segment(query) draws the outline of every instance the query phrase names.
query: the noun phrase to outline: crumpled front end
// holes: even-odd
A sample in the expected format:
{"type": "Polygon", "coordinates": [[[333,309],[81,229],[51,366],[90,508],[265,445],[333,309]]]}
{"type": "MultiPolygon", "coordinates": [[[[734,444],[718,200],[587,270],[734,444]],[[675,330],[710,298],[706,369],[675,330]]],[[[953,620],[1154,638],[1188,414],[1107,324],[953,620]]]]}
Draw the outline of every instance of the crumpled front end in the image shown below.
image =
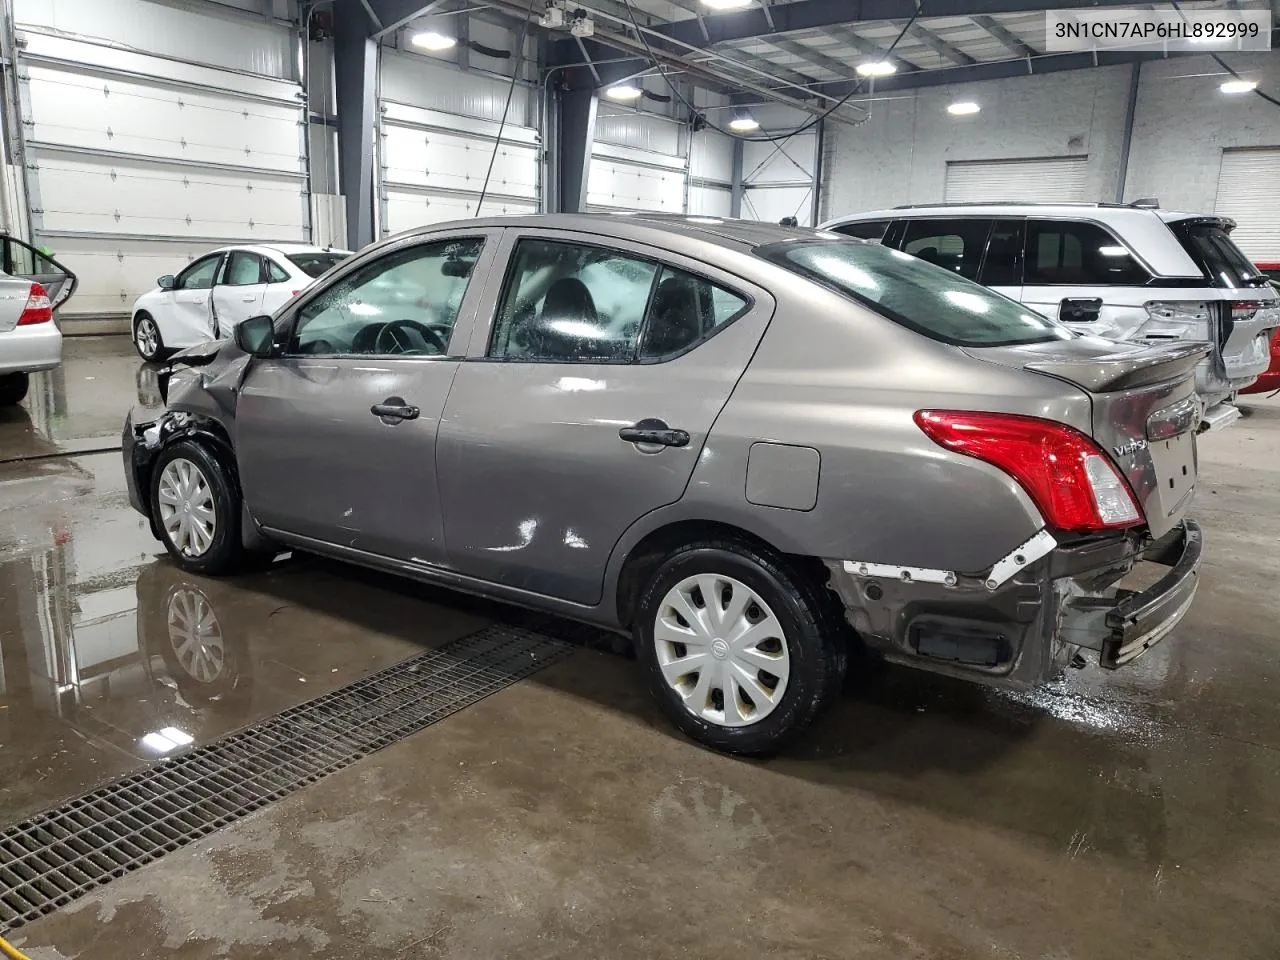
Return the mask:
{"type": "Polygon", "coordinates": [[[847,619],[865,643],[893,662],[1016,689],[1026,689],[1050,680],[1087,650],[1095,653],[1100,666],[1113,669],[1129,663],[1166,637],[1188,611],[1197,589],[1202,542],[1199,525],[1185,520],[1156,542],[1138,532],[1061,541],[1045,529],[978,575],[841,560],[828,560],[829,584],[842,601],[847,619]],[[1168,569],[1149,588],[1128,590],[1123,583],[1149,565],[1168,569]]]}

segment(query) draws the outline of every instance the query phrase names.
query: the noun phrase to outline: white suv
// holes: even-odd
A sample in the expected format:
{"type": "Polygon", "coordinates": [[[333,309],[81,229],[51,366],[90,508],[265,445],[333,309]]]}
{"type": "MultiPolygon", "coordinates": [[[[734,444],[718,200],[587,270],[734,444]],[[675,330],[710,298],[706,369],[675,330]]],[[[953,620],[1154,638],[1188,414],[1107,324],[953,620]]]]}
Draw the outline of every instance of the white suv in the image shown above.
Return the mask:
{"type": "Polygon", "coordinates": [[[992,203],[902,207],[835,219],[823,224],[824,229],[881,242],[985,284],[1078,331],[1117,340],[1151,341],[1184,340],[1211,342],[1216,349],[1197,369],[1197,389],[1203,405],[1202,428],[1224,426],[1240,416],[1231,399],[1269,367],[1269,336],[1280,324],[1280,303],[1273,288],[1228,236],[1236,223],[1221,217],[1162,211],[1150,200],[1131,204],[1034,204],[992,203]]]}

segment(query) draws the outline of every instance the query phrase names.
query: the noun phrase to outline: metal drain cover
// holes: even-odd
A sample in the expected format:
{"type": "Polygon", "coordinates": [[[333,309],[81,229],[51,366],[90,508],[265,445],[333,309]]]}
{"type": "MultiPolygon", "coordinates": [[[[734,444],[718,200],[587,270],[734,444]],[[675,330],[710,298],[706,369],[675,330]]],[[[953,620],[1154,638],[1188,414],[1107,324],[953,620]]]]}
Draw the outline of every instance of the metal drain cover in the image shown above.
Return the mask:
{"type": "Polygon", "coordinates": [[[428,651],[214,742],[162,761],[0,832],[0,929],[11,930],[69,903],[96,888],[216,830],[476,702],[568,656],[576,648],[560,640],[514,626],[494,625],[434,650],[428,651]]]}

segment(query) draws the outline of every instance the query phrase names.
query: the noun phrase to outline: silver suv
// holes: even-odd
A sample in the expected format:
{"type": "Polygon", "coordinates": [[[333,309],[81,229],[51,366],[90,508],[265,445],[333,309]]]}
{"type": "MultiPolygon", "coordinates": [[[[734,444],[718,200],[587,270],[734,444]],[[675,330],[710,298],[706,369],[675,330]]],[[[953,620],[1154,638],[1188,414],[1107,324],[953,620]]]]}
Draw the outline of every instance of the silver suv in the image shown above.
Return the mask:
{"type": "Polygon", "coordinates": [[[659,701],[683,731],[717,748],[749,754],[774,749],[839,693],[850,644],[862,642],[901,664],[1023,689],[1044,681],[1088,649],[1105,668],[1121,667],[1163,638],[1187,611],[1196,589],[1202,538],[1186,514],[1197,478],[1193,373],[1206,345],[1131,345],[1082,336],[988,289],[895,249],[813,231],[714,219],[643,215],[482,219],[415,230],[364,249],[272,316],[247,319],[232,340],[190,349],[159,377],[168,408],[156,421],[125,424],[122,444],[131,500],[183,569],[220,574],[279,548],[303,549],[631,633],[659,701]],[[1118,590],[1121,580],[1143,560],[1165,568],[1140,592],[1118,590]]]}
{"type": "Polygon", "coordinates": [[[1214,348],[1195,375],[1205,428],[1224,426],[1240,416],[1233,397],[1268,368],[1270,335],[1280,324],[1280,301],[1266,279],[1229,238],[1235,222],[1225,218],[1159,210],[1152,200],[1131,204],[1085,204],[1055,205],[995,203],[901,207],[832,219],[823,228],[856,237],[876,240],[993,288],[1082,333],[1138,342],[1204,341],[1214,348]]]}

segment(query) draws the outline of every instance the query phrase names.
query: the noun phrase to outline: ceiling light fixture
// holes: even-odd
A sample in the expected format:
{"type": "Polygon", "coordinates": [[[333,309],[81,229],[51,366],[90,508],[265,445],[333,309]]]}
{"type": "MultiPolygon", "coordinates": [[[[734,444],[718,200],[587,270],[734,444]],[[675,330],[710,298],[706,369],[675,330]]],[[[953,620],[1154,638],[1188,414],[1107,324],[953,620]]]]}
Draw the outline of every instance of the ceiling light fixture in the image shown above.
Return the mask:
{"type": "Polygon", "coordinates": [[[1227,94],[1240,94],[1253,91],[1258,85],[1255,81],[1239,79],[1234,79],[1223,82],[1220,86],[1220,91],[1227,94]]]}
{"type": "Polygon", "coordinates": [[[728,125],[730,129],[739,132],[750,132],[759,129],[759,123],[754,118],[746,114],[732,118],[728,125]]]}
{"type": "Polygon", "coordinates": [[[413,35],[411,41],[413,45],[429,51],[437,52],[447,50],[456,46],[457,39],[434,30],[427,30],[413,35]]]}
{"type": "Polygon", "coordinates": [[[611,86],[605,90],[605,94],[609,99],[620,101],[629,101],[634,100],[642,96],[642,89],[630,83],[624,82],[611,86]]]}
{"type": "Polygon", "coordinates": [[[960,116],[976,114],[980,111],[980,107],[977,103],[970,101],[961,101],[950,104],[947,108],[947,112],[952,115],[960,116]]]}
{"type": "Polygon", "coordinates": [[[896,73],[897,68],[894,64],[888,61],[880,60],[882,61],[869,61],[858,64],[855,70],[859,76],[870,78],[888,76],[896,73]]]}
{"type": "Polygon", "coordinates": [[[754,0],[701,0],[704,5],[713,10],[722,11],[737,9],[750,5],[754,0]]]}

